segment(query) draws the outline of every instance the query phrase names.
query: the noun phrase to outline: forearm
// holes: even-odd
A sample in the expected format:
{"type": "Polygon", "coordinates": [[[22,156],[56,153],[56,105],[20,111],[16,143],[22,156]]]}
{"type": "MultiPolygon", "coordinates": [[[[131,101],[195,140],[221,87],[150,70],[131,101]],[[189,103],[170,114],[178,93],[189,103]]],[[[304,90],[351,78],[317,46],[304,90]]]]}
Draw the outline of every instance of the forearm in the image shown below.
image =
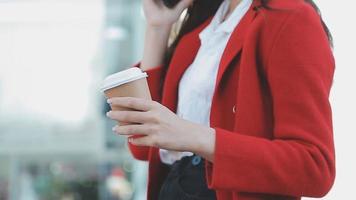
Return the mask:
{"type": "Polygon", "coordinates": [[[167,50],[167,46],[171,28],[171,26],[155,26],[147,25],[146,27],[145,40],[144,47],[143,58],[141,62],[141,69],[146,70],[162,65],[164,60],[165,51],[167,50]]]}

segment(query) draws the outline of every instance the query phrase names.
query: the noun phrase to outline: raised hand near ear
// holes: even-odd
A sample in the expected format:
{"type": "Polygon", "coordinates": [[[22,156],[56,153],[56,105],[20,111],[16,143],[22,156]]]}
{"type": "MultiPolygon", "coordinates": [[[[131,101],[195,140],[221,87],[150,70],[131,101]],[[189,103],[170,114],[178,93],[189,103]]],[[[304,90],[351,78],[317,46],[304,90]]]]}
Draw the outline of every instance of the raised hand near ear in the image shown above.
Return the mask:
{"type": "Polygon", "coordinates": [[[192,4],[194,0],[181,0],[177,5],[172,8],[171,9],[164,5],[163,0],[143,0],[143,6],[145,15],[148,25],[153,26],[159,27],[170,26],[178,20],[183,11],[187,8],[192,4]]]}

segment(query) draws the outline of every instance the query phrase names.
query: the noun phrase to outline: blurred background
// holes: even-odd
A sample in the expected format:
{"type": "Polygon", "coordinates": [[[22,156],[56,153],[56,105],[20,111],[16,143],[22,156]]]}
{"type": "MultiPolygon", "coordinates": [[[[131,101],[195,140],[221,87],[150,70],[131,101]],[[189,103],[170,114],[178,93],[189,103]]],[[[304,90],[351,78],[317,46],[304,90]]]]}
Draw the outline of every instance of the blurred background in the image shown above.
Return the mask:
{"type": "MultiPolygon", "coordinates": [[[[140,0],[0,0],[0,200],[144,200],[146,195],[147,164],[132,159],[128,152],[125,138],[114,135],[111,130],[114,123],[106,118],[105,114],[108,109],[103,96],[99,90],[101,82],[106,75],[129,67],[140,60],[142,53],[144,29],[144,20],[140,0]]],[[[337,155],[337,179],[332,191],[324,199],[340,200],[352,196],[354,187],[351,181],[356,179],[356,164],[352,152],[356,151],[355,139],[356,129],[353,125],[356,121],[356,108],[354,104],[356,97],[351,86],[355,86],[355,63],[350,45],[355,44],[355,27],[347,23],[347,19],[356,19],[351,1],[342,0],[337,2],[330,0],[317,0],[326,21],[335,37],[335,54],[337,61],[337,69],[331,98],[334,114],[334,124],[337,155]]]]}
{"type": "Polygon", "coordinates": [[[128,152],[125,139],[114,135],[110,129],[115,125],[112,121],[106,119],[105,114],[108,109],[103,96],[99,89],[104,76],[131,66],[135,62],[139,60],[143,42],[143,28],[144,20],[141,10],[141,2],[137,0],[0,0],[0,200],[20,200],[61,199],[65,200],[124,199],[145,199],[146,164],[134,161],[128,152]]]}

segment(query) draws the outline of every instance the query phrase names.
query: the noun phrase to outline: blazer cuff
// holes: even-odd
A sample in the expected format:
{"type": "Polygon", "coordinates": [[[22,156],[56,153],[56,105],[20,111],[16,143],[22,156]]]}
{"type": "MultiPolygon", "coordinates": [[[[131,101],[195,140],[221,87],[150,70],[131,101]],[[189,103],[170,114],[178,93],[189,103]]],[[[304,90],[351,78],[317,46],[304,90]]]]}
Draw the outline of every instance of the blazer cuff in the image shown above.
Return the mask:
{"type": "MultiPolygon", "coordinates": [[[[214,154],[214,158],[213,162],[206,160],[205,161],[206,178],[208,187],[211,189],[215,189],[219,188],[223,185],[225,185],[226,180],[228,180],[232,177],[224,177],[225,173],[219,173],[225,170],[224,167],[224,163],[227,163],[228,158],[225,156],[221,156],[223,155],[225,150],[229,151],[233,151],[236,149],[235,148],[228,147],[226,146],[221,142],[225,141],[229,141],[229,133],[224,132],[224,130],[218,128],[214,128],[216,132],[215,150],[214,154]]],[[[228,161],[231,162],[232,160],[228,161]]]]}
{"type": "MultiPolygon", "coordinates": [[[[164,69],[162,65],[159,65],[147,70],[144,70],[147,74],[148,75],[147,80],[151,95],[152,99],[153,100],[159,102],[160,102],[161,98],[161,88],[163,79],[162,75],[163,76],[164,69]]],[[[139,62],[133,66],[136,67],[141,68],[140,64],[142,63],[140,62],[139,62]]]]}

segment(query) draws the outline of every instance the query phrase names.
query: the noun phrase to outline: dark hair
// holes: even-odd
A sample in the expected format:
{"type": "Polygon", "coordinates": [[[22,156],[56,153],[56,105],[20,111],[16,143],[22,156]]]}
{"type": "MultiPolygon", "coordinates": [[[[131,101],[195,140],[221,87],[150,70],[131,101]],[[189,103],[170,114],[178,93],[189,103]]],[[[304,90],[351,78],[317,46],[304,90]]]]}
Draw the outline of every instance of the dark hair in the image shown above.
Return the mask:
{"type": "MultiPolygon", "coordinates": [[[[220,5],[224,0],[196,0],[191,7],[188,8],[187,14],[183,20],[181,27],[176,37],[172,43],[168,48],[165,55],[164,61],[164,65],[167,69],[174,52],[174,51],[182,36],[191,31],[195,28],[201,24],[210,17],[215,14],[220,5]]],[[[333,41],[332,36],[328,28],[324,22],[321,16],[320,11],[316,4],[315,4],[313,0],[304,0],[308,3],[319,13],[321,22],[328,37],[330,43],[332,47],[333,41]]],[[[261,0],[261,7],[267,9],[273,9],[268,6],[269,0],[261,0]]]]}

